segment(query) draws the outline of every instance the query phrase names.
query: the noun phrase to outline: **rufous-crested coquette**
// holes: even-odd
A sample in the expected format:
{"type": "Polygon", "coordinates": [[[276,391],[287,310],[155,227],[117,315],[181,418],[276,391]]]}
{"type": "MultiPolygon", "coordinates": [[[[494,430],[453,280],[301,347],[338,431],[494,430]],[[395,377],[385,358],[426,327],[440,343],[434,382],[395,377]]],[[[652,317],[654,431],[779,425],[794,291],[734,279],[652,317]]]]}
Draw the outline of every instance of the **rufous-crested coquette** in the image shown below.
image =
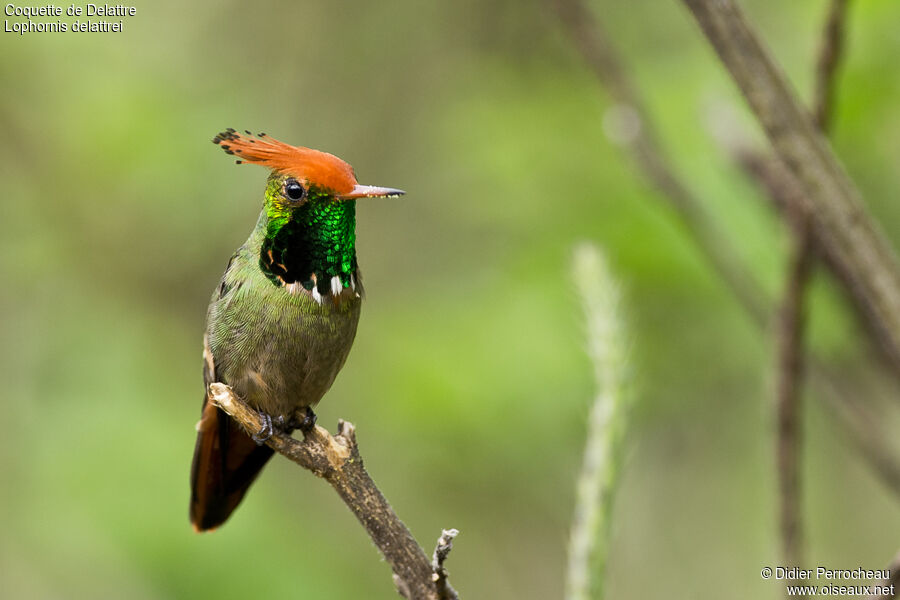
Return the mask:
{"type": "Polygon", "coordinates": [[[329,389],[348,356],[357,329],[363,292],[356,256],[355,208],[357,198],[400,196],[404,191],[358,184],[352,166],[332,154],[282,143],[264,134],[241,134],[230,128],[212,140],[240,163],[258,164],[270,169],[261,214],[248,239],[232,256],[209,304],[203,354],[203,375],[206,388],[191,471],[190,519],[197,532],[215,528],[227,519],[274,451],[261,443],[276,425],[288,431],[310,420],[311,409],[329,389]],[[252,437],[208,399],[210,383],[226,383],[240,399],[259,411],[267,429],[252,437]]]}

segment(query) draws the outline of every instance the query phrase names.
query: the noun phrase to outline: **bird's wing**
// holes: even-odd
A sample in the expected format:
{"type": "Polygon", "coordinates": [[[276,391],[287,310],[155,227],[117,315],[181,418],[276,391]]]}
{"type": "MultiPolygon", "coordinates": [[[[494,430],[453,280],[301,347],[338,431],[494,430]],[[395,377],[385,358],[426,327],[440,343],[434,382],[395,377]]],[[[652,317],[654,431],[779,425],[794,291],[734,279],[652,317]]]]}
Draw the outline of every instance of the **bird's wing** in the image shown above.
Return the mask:
{"type": "MultiPolygon", "coordinates": [[[[204,338],[203,373],[205,392],[202,407],[202,415],[197,427],[198,432],[191,472],[191,486],[190,517],[192,524],[197,531],[213,529],[225,521],[239,503],[259,472],[274,452],[266,446],[257,445],[238,424],[219,408],[209,401],[209,385],[214,382],[229,384],[217,375],[216,362],[206,334],[204,338]]],[[[217,291],[219,299],[228,292],[228,273],[237,254],[230,260],[217,291]]]]}

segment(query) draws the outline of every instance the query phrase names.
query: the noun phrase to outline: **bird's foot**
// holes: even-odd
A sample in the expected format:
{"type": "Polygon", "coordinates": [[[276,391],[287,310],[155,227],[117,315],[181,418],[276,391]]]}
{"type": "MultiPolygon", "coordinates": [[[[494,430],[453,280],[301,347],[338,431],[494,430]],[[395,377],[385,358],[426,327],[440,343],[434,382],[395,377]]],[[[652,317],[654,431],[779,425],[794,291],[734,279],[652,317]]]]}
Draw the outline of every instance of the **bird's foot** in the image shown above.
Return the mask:
{"type": "Polygon", "coordinates": [[[302,417],[295,413],[292,422],[292,427],[299,430],[305,434],[311,431],[315,426],[318,418],[311,408],[311,407],[306,406],[302,417]]]}
{"type": "Polygon", "coordinates": [[[262,423],[260,430],[255,434],[250,437],[257,445],[262,446],[265,442],[271,438],[275,431],[273,424],[272,416],[260,410],[259,413],[262,423]]]}

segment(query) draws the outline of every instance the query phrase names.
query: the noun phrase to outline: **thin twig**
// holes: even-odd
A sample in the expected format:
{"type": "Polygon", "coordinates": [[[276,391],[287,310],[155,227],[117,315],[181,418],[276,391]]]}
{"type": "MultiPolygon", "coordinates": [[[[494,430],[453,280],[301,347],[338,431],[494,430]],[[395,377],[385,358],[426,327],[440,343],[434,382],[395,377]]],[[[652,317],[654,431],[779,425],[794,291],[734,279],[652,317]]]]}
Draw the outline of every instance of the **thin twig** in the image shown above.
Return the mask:
{"type": "Polygon", "coordinates": [[[444,566],[445,561],[453,547],[453,540],[460,532],[455,529],[443,530],[439,538],[434,551],[432,561],[432,576],[439,600],[458,600],[458,596],[454,589],[449,585],[449,575],[444,566]]]}
{"type": "MultiPolygon", "coordinates": [[[[750,179],[758,183],[763,189],[783,219],[789,221],[794,213],[805,213],[811,227],[811,249],[841,284],[840,289],[846,293],[848,299],[853,303],[853,293],[859,290],[838,266],[832,253],[825,252],[819,241],[825,233],[817,229],[811,215],[807,213],[808,205],[802,197],[804,193],[796,178],[779,159],[743,147],[737,146],[731,151],[737,164],[743,169],[750,179]]],[[[859,319],[860,326],[866,330],[873,341],[877,340],[878,334],[877,330],[872,329],[873,321],[869,319],[859,319]]],[[[889,371],[893,366],[886,355],[876,347],[876,359],[881,361],[889,371]]]]}
{"type": "MultiPolygon", "coordinates": [[[[841,426],[847,438],[890,491],[900,498],[900,462],[898,462],[896,446],[891,443],[894,434],[886,432],[884,420],[876,416],[865,403],[858,401],[858,386],[849,385],[839,377],[815,355],[810,355],[808,369],[812,375],[811,382],[818,391],[817,397],[821,398],[830,408],[829,413],[841,426]]],[[[801,193],[793,177],[777,159],[766,157],[757,152],[740,152],[738,159],[742,166],[751,172],[752,178],[763,186],[774,205],[787,220],[791,221],[790,213],[799,207],[796,196],[801,193]]],[[[810,235],[808,242],[812,243],[814,255],[815,237],[810,235]]],[[[779,445],[791,443],[779,441],[779,445]]],[[[798,538],[802,538],[802,533],[797,533],[798,538]]]]}
{"type": "Polygon", "coordinates": [[[879,593],[874,593],[868,596],[868,600],[890,600],[894,598],[900,597],[900,552],[898,552],[890,563],[887,568],[889,576],[885,578],[878,584],[882,591],[879,593]]]}
{"type": "MultiPolygon", "coordinates": [[[[553,0],[561,19],[584,58],[614,101],[634,114],[637,124],[628,129],[634,133],[627,147],[647,179],[654,182],[682,220],[688,233],[755,324],[763,330],[768,326],[769,303],[758,280],[750,275],[751,271],[741,262],[725,236],[705,227],[712,222],[699,198],[691,192],[661,151],[653,133],[653,121],[613,47],[580,0],[553,0]],[[715,259],[723,256],[733,257],[724,261],[715,259]],[[740,265],[732,270],[730,264],[740,265]]],[[[853,389],[835,375],[832,369],[814,356],[810,360],[811,379],[821,392],[821,397],[831,405],[833,415],[856,448],[891,491],[900,496],[900,457],[890,444],[880,421],[869,414],[867,409],[855,400],[853,389]]],[[[851,292],[856,288],[848,279],[846,289],[851,292]]],[[[799,194],[803,193],[798,184],[793,184],[799,194]]],[[[797,179],[782,167],[792,180],[797,179]]],[[[842,271],[832,269],[840,277],[842,271]]],[[[781,189],[791,189],[778,183],[781,189]]]]}
{"type": "MultiPolygon", "coordinates": [[[[828,371],[813,359],[812,367],[817,373],[817,384],[833,391],[821,395],[838,414],[852,442],[893,492],[900,495],[900,465],[895,458],[896,450],[886,441],[888,437],[880,420],[873,417],[865,406],[853,400],[851,394],[833,392],[837,381],[832,377],[826,380],[820,377],[828,371]]],[[[809,227],[810,217],[806,212],[808,204],[803,199],[803,191],[796,178],[778,158],[766,156],[760,152],[738,147],[733,153],[738,163],[750,177],[761,185],[785,221],[803,219],[809,227]]],[[[843,48],[843,33],[845,26],[847,0],[832,0],[822,37],[816,71],[816,90],[814,96],[814,112],[817,125],[821,128],[828,127],[829,116],[833,111],[834,83],[843,48]]],[[[806,234],[812,234],[806,246],[809,252],[814,252],[843,284],[842,288],[849,292],[855,289],[851,281],[841,279],[842,273],[830,255],[820,250],[818,239],[821,234],[807,229],[806,234]]],[[[871,321],[862,319],[862,327],[870,328],[871,321]]],[[[870,331],[873,339],[878,338],[874,331],[870,331]]]]}
{"type": "Polygon", "coordinates": [[[824,29],[816,67],[816,81],[813,106],[813,119],[819,130],[826,132],[830,129],[833,113],[836,71],[842,56],[844,41],[844,35],[847,0],[831,0],[829,11],[824,29]]]}
{"type": "Polygon", "coordinates": [[[569,600],[590,600],[592,587],[596,590],[596,598],[603,598],[612,506],[621,468],[621,452],[627,420],[627,396],[625,389],[626,355],[618,287],[608,268],[605,258],[594,245],[585,244],[576,250],[573,260],[573,276],[585,311],[589,353],[594,367],[596,396],[590,411],[583,461],[576,489],[576,502],[569,545],[565,598],[569,600]],[[592,586],[592,575],[596,578],[592,586]]]}
{"type": "Polygon", "coordinates": [[[895,375],[900,375],[900,270],[893,250],[864,208],[857,191],[813,122],[808,111],[800,104],[784,76],[748,25],[742,12],[732,0],[684,0],[741,90],[768,136],[777,156],[795,176],[803,192],[802,197],[818,231],[819,245],[842,273],[841,279],[850,283],[852,297],[857,310],[875,332],[879,347],[888,357],[895,375]]]}
{"type": "MultiPolygon", "coordinates": [[[[783,564],[803,569],[804,534],[802,514],[802,375],[804,364],[805,311],[804,306],[815,256],[810,225],[811,218],[805,211],[799,191],[792,186],[784,189],[770,188],[772,199],[782,199],[792,235],[792,244],[784,296],[777,324],[776,337],[777,354],[776,411],[777,418],[776,447],[780,511],[780,531],[783,564]]],[[[813,114],[818,129],[824,133],[829,124],[834,102],[835,77],[842,49],[846,0],[832,0],[817,62],[813,114]]]]}
{"type": "Polygon", "coordinates": [[[568,30],[576,46],[616,104],[621,119],[632,122],[622,129],[627,133],[619,138],[630,151],[637,165],[670,203],[699,248],[701,256],[707,260],[755,321],[761,325],[767,324],[770,313],[770,301],[762,291],[763,287],[741,259],[739,254],[705,209],[703,203],[669,165],[653,127],[653,121],[635,86],[623,67],[623,63],[599,24],[581,0],[552,0],[563,24],[568,30]]]}
{"type": "MultiPolygon", "coordinates": [[[[750,177],[761,185],[784,220],[789,222],[798,214],[806,214],[806,219],[815,226],[812,215],[808,213],[810,204],[803,198],[804,192],[800,183],[791,171],[778,158],[766,155],[762,152],[748,149],[745,145],[731,143],[731,152],[737,162],[750,177]]],[[[824,27],[817,61],[813,111],[817,127],[823,128],[828,126],[833,109],[835,80],[842,57],[844,34],[848,0],[832,0],[827,19],[824,27]]],[[[835,261],[833,253],[829,253],[819,240],[828,234],[813,227],[811,248],[840,282],[850,301],[854,302],[852,295],[860,290],[835,261]]],[[[874,320],[861,318],[860,323],[874,341],[879,338],[879,331],[873,328],[874,320]]],[[[878,354],[889,369],[893,366],[883,352],[878,354]]]]}
{"type": "MultiPolygon", "coordinates": [[[[265,442],[269,447],[325,480],[332,486],[364,527],[393,570],[398,591],[410,600],[440,600],[434,583],[432,567],[425,553],[390,506],[365,469],[357,445],[354,426],[350,422],[339,421],[337,434],[333,436],[322,427],[314,426],[301,441],[277,431],[265,442]]],[[[209,398],[227,413],[248,432],[259,432],[262,424],[259,414],[234,395],[230,387],[220,383],[212,383],[209,388],[209,398]]]]}
{"type": "Polygon", "coordinates": [[[783,565],[801,568],[803,564],[802,555],[803,536],[801,500],[802,407],[803,340],[805,331],[804,301],[813,263],[806,221],[799,217],[793,230],[791,255],[786,279],[787,283],[776,329],[777,361],[776,404],[777,426],[776,445],[783,565]]]}
{"type": "MultiPolygon", "coordinates": [[[[774,206],[784,220],[791,221],[793,214],[804,214],[809,223],[811,238],[811,249],[841,284],[841,290],[845,292],[849,301],[854,302],[853,294],[860,290],[839,266],[833,252],[827,252],[821,241],[826,234],[816,224],[809,212],[809,204],[803,198],[804,192],[798,180],[777,157],[766,156],[761,152],[739,147],[732,151],[736,161],[750,178],[756,181],[767,193],[774,206]]],[[[860,325],[870,336],[871,340],[877,340],[879,334],[877,330],[872,328],[874,323],[871,319],[859,319],[860,325]]],[[[884,353],[878,352],[876,357],[890,370],[893,366],[884,353]]]]}
{"type": "MultiPolygon", "coordinates": [[[[833,371],[813,354],[809,359],[809,370],[813,376],[811,380],[820,393],[818,394],[831,408],[830,412],[841,425],[849,440],[889,489],[900,498],[900,464],[895,447],[889,442],[894,437],[885,431],[883,420],[876,418],[864,403],[857,401],[858,392],[853,392],[844,382],[834,375],[833,371]]],[[[803,193],[793,176],[778,159],[764,156],[759,152],[740,150],[736,152],[736,159],[753,180],[760,184],[782,217],[789,222],[802,212],[804,206],[799,197],[803,193]]],[[[808,229],[810,250],[829,267],[831,263],[828,256],[817,251],[817,237],[808,229]]],[[[805,216],[806,224],[810,226],[809,216],[805,216]]]]}

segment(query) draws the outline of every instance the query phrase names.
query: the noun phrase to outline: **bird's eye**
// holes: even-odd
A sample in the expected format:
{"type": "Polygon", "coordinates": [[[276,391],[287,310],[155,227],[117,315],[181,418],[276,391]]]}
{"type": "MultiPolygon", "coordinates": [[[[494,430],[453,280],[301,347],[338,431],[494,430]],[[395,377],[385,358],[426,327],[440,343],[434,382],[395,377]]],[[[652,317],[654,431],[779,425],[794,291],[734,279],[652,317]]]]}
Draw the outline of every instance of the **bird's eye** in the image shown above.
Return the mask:
{"type": "Polygon", "coordinates": [[[297,181],[293,179],[289,179],[285,184],[284,190],[287,197],[293,201],[300,201],[306,196],[306,189],[297,181]]]}

